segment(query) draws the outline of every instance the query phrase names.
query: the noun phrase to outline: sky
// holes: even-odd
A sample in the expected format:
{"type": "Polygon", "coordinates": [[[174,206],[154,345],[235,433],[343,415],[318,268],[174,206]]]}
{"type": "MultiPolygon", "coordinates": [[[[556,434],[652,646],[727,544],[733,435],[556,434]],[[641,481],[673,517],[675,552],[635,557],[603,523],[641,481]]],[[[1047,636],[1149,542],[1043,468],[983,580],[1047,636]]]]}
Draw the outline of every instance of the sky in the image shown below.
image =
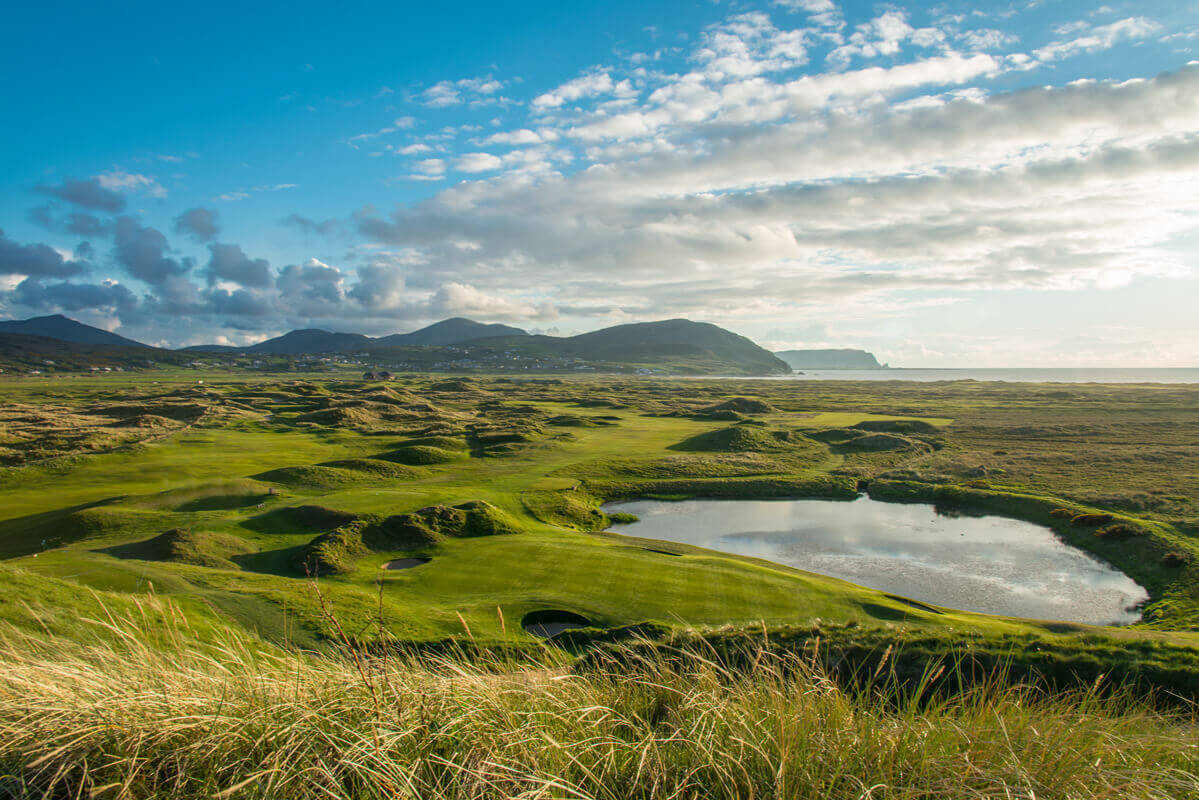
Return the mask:
{"type": "Polygon", "coordinates": [[[246,344],[306,326],[383,336],[456,315],[565,336],[620,323],[684,317],[723,325],[772,349],[859,347],[899,367],[1199,366],[1199,0],[880,3],[821,0],[640,0],[411,3],[72,3],[53,1],[8,9],[0,97],[8,117],[0,129],[0,318],[60,313],[155,345],[246,344]]]}

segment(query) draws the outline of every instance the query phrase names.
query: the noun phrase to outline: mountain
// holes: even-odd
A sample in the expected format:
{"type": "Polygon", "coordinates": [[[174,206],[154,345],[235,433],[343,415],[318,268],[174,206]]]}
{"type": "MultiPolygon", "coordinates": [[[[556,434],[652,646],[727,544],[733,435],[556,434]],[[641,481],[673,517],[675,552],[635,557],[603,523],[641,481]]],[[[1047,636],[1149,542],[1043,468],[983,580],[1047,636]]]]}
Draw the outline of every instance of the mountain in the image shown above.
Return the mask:
{"type": "Polygon", "coordinates": [[[451,345],[479,339],[506,336],[528,336],[527,332],[522,329],[500,324],[482,324],[466,318],[457,317],[437,322],[415,332],[385,336],[374,340],[374,346],[390,347],[395,346],[440,346],[451,345]]]}
{"type": "Polygon", "coordinates": [[[774,354],[784,361],[793,369],[845,369],[862,370],[883,369],[887,366],[879,363],[873,354],[863,350],[851,349],[816,349],[812,350],[791,350],[778,352],[774,354]]]}
{"type": "Polygon", "coordinates": [[[270,339],[245,348],[244,352],[269,354],[292,355],[323,353],[344,353],[365,351],[373,345],[375,340],[361,334],[337,333],[316,329],[303,329],[292,331],[281,336],[270,339]]]}
{"type": "Polygon", "coordinates": [[[764,374],[789,371],[788,365],[749,339],[712,324],[680,319],[620,325],[567,338],[571,348],[589,360],[652,364],[655,360],[664,359],[717,363],[735,365],[740,374],[764,374]]]}
{"type": "Polygon", "coordinates": [[[114,346],[136,348],[148,348],[149,346],[104,330],[75,321],[62,315],[58,314],[21,320],[0,321],[0,333],[42,337],[78,344],[97,346],[114,346]]]}
{"type": "Polygon", "coordinates": [[[538,370],[652,371],[657,373],[755,375],[788,373],[790,369],[787,364],[746,338],[711,324],[678,319],[621,325],[570,337],[558,337],[526,334],[488,338],[459,343],[451,349],[442,347],[373,347],[369,355],[381,365],[399,369],[476,369],[501,371],[538,370]]]}
{"type": "Polygon", "coordinates": [[[359,334],[331,332],[319,329],[295,330],[277,337],[243,348],[215,345],[197,345],[183,348],[188,351],[212,353],[225,353],[240,352],[285,355],[328,353],[359,353],[370,349],[415,346],[436,347],[452,345],[480,339],[508,336],[528,336],[527,331],[502,324],[485,324],[461,317],[441,321],[414,332],[374,338],[359,334]]]}
{"type": "Polygon", "coordinates": [[[108,344],[83,344],[42,336],[0,332],[0,372],[25,372],[35,370],[45,373],[86,372],[94,368],[98,371],[109,369],[138,370],[157,365],[185,365],[192,357],[184,353],[147,347],[143,345],[130,347],[108,344]]]}
{"type": "Polygon", "coordinates": [[[656,373],[753,375],[789,373],[789,365],[747,338],[714,325],[682,319],[620,325],[570,337],[535,336],[512,326],[478,323],[461,317],[445,320],[412,333],[373,338],[358,334],[311,329],[296,330],[245,348],[216,345],[195,345],[178,351],[160,350],[57,315],[27,320],[0,323],[0,361],[29,368],[65,360],[77,368],[108,365],[97,353],[107,347],[113,351],[113,364],[144,365],[148,357],[159,363],[184,363],[196,353],[219,354],[241,353],[288,356],[329,353],[366,354],[379,365],[406,369],[651,371],[656,373]]]}

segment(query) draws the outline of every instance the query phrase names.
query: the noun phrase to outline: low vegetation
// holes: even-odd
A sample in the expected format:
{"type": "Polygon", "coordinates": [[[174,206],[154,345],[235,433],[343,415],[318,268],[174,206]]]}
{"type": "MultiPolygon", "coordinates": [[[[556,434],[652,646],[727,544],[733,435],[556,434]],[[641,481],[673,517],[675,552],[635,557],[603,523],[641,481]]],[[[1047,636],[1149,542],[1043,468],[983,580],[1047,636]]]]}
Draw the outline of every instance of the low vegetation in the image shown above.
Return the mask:
{"type": "Polygon", "coordinates": [[[0,560],[0,796],[341,797],[1178,797],[1197,796],[1192,699],[1199,688],[1199,387],[1093,386],[714,381],[601,376],[530,379],[404,375],[390,381],[224,377],[166,379],[143,377],[0,382],[0,560]],[[638,498],[854,497],[864,491],[877,499],[987,512],[1032,521],[1122,570],[1150,593],[1139,624],[1116,629],[969,614],[753,559],[607,531],[637,518],[605,511],[607,501],[638,498]],[[544,642],[520,621],[567,613],[587,624],[544,642]]]}
{"type": "MultiPolygon", "coordinates": [[[[1122,692],[1066,691],[1050,695],[1003,680],[1000,672],[984,674],[964,689],[938,690],[966,668],[942,657],[925,663],[913,680],[899,677],[887,650],[871,673],[859,673],[852,687],[828,673],[814,643],[811,656],[779,651],[761,637],[716,650],[618,645],[572,670],[550,653],[525,663],[467,652],[431,657],[323,656],[267,650],[235,634],[200,645],[186,629],[143,631],[135,619],[110,616],[79,641],[7,634],[0,641],[0,790],[13,797],[88,796],[206,798],[488,798],[545,797],[610,798],[743,797],[842,798],[992,797],[1151,798],[1194,796],[1199,789],[1199,737],[1188,719],[1122,692]]],[[[179,619],[155,600],[138,610],[147,617],[179,619]]]]}

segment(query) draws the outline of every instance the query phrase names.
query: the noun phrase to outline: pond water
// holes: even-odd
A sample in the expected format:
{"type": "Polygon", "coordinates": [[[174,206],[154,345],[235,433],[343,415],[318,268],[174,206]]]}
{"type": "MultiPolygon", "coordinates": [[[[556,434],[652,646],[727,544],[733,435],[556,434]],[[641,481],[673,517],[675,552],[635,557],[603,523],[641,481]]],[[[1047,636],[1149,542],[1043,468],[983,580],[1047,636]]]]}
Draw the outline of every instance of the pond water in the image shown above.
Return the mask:
{"type": "Polygon", "coordinates": [[[756,557],[949,608],[1004,615],[1095,624],[1128,624],[1140,618],[1137,606],[1148,598],[1146,591],[1127,576],[1094,557],[1065,543],[1047,527],[997,516],[974,516],[942,511],[930,505],[885,503],[862,497],[851,502],[823,500],[693,500],[674,502],[644,500],[606,504],[605,511],[635,513],[641,521],[612,529],[624,535],[691,544],[719,551],[756,557]]]}

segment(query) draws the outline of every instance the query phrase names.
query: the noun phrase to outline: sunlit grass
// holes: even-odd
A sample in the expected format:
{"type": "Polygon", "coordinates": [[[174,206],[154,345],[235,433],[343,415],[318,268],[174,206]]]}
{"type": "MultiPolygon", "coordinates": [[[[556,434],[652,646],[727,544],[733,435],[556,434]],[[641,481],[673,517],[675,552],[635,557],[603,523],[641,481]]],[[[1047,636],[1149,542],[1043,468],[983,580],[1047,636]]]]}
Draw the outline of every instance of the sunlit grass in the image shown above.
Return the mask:
{"type": "Polygon", "coordinates": [[[699,650],[686,654],[641,650],[575,673],[554,655],[519,663],[498,658],[322,657],[266,649],[255,640],[232,633],[200,645],[170,604],[151,598],[126,617],[103,616],[91,622],[96,634],[70,641],[8,631],[0,638],[0,791],[14,797],[463,798],[554,797],[614,798],[924,798],[1166,798],[1199,796],[1199,736],[1190,719],[1162,715],[1128,698],[1078,693],[1045,697],[994,679],[964,693],[939,696],[926,689],[942,677],[932,668],[920,686],[899,690],[882,667],[866,692],[846,692],[807,658],[750,651],[750,667],[730,671],[699,650]]]}

